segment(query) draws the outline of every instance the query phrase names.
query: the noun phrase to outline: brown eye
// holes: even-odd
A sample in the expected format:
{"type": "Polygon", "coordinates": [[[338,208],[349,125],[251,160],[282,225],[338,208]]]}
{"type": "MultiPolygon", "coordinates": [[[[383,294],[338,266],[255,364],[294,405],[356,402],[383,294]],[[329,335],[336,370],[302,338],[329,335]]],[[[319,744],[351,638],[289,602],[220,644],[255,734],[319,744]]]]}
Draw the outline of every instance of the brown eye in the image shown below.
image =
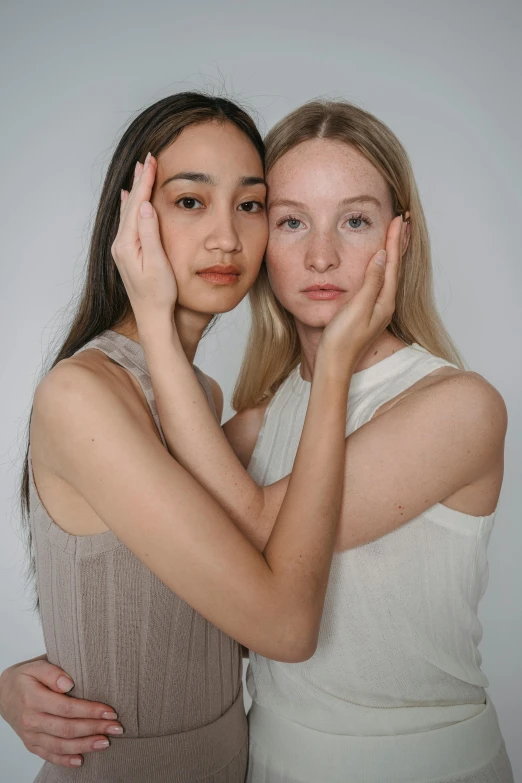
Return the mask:
{"type": "Polygon", "coordinates": [[[243,202],[240,206],[241,211],[248,212],[246,213],[258,212],[262,210],[263,206],[261,202],[253,201],[249,201],[247,202],[243,202]]]}
{"type": "Polygon", "coordinates": [[[187,211],[191,211],[195,209],[203,206],[201,202],[196,199],[192,197],[183,197],[175,203],[180,206],[187,211]]]}

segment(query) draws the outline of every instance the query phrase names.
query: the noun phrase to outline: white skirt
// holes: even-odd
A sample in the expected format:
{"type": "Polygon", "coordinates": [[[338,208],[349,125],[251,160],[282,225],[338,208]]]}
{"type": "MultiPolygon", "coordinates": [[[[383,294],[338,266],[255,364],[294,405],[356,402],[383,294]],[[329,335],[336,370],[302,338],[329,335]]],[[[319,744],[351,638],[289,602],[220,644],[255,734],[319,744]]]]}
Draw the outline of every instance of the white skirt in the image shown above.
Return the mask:
{"type": "Polygon", "coordinates": [[[513,774],[501,735],[493,706],[489,701],[483,712],[471,719],[444,728],[412,735],[399,735],[395,737],[350,737],[325,733],[297,724],[254,704],[249,714],[250,738],[248,770],[245,783],[513,783],[513,774]]]}

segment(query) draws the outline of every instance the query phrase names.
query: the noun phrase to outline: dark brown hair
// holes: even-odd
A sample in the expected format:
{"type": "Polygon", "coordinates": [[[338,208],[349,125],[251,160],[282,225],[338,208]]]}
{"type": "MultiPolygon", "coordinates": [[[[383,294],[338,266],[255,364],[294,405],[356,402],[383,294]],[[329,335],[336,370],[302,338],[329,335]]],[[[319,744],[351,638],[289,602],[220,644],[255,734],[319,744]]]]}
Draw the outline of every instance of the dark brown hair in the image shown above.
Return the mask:
{"type": "MultiPolygon", "coordinates": [[[[264,143],[254,121],[248,113],[230,100],[195,92],[182,92],[160,100],[141,112],[129,125],[118,144],[111,160],[104,182],[94,224],[88,255],[86,278],[66,337],[48,369],[52,368],[60,361],[71,356],[93,338],[124,320],[132,311],[122,280],[111,256],[111,246],[118,231],[121,189],[131,190],[136,161],[143,161],[149,151],[156,157],[175,140],[187,126],[213,121],[233,124],[252,141],[264,165],[264,143]]],[[[29,504],[29,434],[21,483],[21,508],[32,563],[33,559],[31,530],[28,524],[29,504]]]]}

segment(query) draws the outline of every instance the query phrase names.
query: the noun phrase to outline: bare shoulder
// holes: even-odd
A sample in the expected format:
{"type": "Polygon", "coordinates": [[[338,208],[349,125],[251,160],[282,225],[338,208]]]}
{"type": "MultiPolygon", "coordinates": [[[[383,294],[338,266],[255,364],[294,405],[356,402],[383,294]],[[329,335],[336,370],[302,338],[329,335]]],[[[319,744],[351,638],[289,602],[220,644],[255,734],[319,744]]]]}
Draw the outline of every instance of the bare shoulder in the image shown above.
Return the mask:
{"type": "Polygon", "coordinates": [[[266,409],[270,401],[266,401],[256,407],[245,409],[237,413],[223,425],[223,429],[228,440],[234,451],[245,468],[247,467],[252,455],[262,426],[266,409]]]}
{"type": "Polygon", "coordinates": [[[115,391],[119,384],[124,383],[129,374],[99,351],[92,350],[82,353],[61,361],[47,373],[38,385],[34,398],[34,411],[59,409],[65,404],[69,406],[92,397],[93,392],[100,396],[105,392],[115,391]]]}
{"type": "Polygon", "coordinates": [[[481,375],[472,371],[456,371],[450,374],[433,376],[430,383],[418,390],[418,394],[425,392],[422,396],[425,401],[429,398],[435,407],[464,412],[471,418],[493,417],[497,423],[505,427],[507,423],[507,415],[506,408],[503,398],[496,388],[481,375]]]}
{"type": "Polygon", "coordinates": [[[224,401],[222,389],[216,380],[209,375],[205,375],[205,376],[209,382],[211,387],[214,404],[219,421],[221,421],[222,417],[224,401]]]}
{"type": "Polygon", "coordinates": [[[481,375],[472,371],[455,370],[447,373],[434,373],[413,386],[410,391],[399,399],[396,404],[397,412],[404,408],[424,415],[435,424],[444,421],[462,435],[466,435],[473,440],[479,438],[483,440],[485,435],[491,444],[503,442],[507,426],[507,413],[504,401],[498,390],[481,375]]]}
{"type": "Polygon", "coordinates": [[[88,417],[93,425],[97,415],[116,415],[118,410],[124,410],[146,423],[148,419],[153,422],[145,399],[136,379],[122,367],[111,360],[101,351],[86,351],[58,363],[40,382],[34,395],[32,429],[34,424],[37,429],[42,425],[47,431],[52,428],[54,435],[58,436],[63,431],[71,435],[71,428],[80,427],[88,417]]]}

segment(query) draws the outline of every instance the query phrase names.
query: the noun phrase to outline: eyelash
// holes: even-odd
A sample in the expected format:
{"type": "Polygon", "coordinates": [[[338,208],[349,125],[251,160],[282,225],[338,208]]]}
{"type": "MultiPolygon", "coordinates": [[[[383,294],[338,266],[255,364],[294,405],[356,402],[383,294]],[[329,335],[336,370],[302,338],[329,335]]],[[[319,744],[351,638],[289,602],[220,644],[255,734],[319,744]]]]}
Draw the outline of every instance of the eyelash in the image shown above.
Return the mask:
{"type": "MultiPolygon", "coordinates": [[[[358,213],[347,218],[345,222],[347,222],[350,220],[360,220],[366,223],[366,227],[372,226],[372,221],[368,217],[362,213],[358,213]]],[[[301,220],[291,215],[288,215],[277,222],[277,227],[279,227],[290,221],[297,221],[301,223],[303,222],[301,220]]],[[[354,228],[350,227],[350,230],[357,232],[361,231],[361,228],[354,228]]],[[[292,232],[298,229],[288,229],[292,232]]]]}
{"type": "MultiPolygon", "coordinates": [[[[366,223],[366,227],[368,227],[372,225],[372,221],[365,215],[362,213],[357,213],[359,214],[352,215],[347,218],[346,222],[350,221],[351,220],[360,220],[366,223]]],[[[362,228],[357,229],[353,228],[350,227],[352,231],[360,231],[361,229],[362,228]]]]}
{"type": "MultiPolygon", "coordinates": [[[[264,203],[256,200],[249,200],[241,203],[239,207],[249,204],[256,205],[260,208],[254,211],[242,210],[241,211],[247,214],[257,214],[263,211],[265,206],[264,203]]],[[[189,208],[181,206],[184,201],[191,201],[201,205],[203,203],[194,197],[188,197],[186,196],[179,199],[175,202],[176,206],[180,206],[184,211],[196,211],[195,207],[189,208]]]]}

